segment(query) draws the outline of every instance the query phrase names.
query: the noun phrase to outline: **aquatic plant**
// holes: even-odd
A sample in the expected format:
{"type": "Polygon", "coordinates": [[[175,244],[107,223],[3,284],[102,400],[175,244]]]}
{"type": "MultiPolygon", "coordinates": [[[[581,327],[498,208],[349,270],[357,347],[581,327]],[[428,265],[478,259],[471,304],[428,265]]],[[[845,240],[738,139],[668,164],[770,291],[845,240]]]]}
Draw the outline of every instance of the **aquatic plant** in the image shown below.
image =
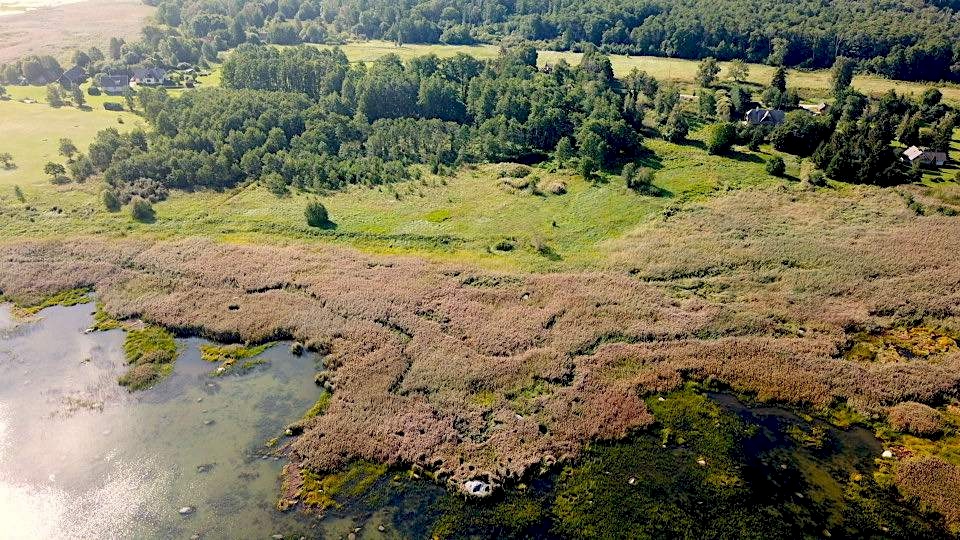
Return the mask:
{"type": "Polygon", "coordinates": [[[73,288],[64,290],[42,298],[34,303],[17,307],[16,313],[21,316],[29,316],[34,315],[46,308],[56,306],[61,306],[68,307],[90,302],[90,289],[86,288],[73,288]]]}
{"type": "Polygon", "coordinates": [[[131,392],[148,388],[172,372],[177,353],[177,347],[173,335],[164,328],[155,326],[148,326],[141,329],[129,330],[125,338],[124,351],[128,362],[131,366],[126,373],[120,376],[118,380],[119,384],[127,387],[131,392]]]}

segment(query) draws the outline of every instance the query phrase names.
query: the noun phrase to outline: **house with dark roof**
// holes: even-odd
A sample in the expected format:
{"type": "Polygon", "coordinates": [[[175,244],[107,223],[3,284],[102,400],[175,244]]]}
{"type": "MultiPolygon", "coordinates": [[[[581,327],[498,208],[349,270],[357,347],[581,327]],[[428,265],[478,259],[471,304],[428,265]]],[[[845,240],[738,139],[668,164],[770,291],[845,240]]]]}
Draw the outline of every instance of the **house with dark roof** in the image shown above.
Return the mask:
{"type": "Polygon", "coordinates": [[[157,86],[166,84],[168,81],[167,71],[159,68],[139,68],[133,70],[133,75],[129,81],[133,84],[148,86],[157,86]]]}
{"type": "Polygon", "coordinates": [[[62,85],[69,87],[74,87],[86,81],[88,77],[84,69],[75,65],[63,73],[58,80],[62,85]]]}
{"type": "Polygon", "coordinates": [[[946,164],[948,157],[946,152],[933,150],[922,147],[912,146],[903,152],[901,159],[911,164],[917,164],[921,166],[928,166],[941,167],[946,164]]]}
{"type": "Polygon", "coordinates": [[[125,75],[114,75],[100,74],[97,78],[99,87],[104,91],[108,93],[123,93],[129,88],[130,78],[125,75]]]}
{"type": "Polygon", "coordinates": [[[745,115],[745,121],[750,125],[773,126],[778,125],[783,123],[785,119],[785,112],[781,110],[771,109],[755,108],[748,111],[745,115]]]}

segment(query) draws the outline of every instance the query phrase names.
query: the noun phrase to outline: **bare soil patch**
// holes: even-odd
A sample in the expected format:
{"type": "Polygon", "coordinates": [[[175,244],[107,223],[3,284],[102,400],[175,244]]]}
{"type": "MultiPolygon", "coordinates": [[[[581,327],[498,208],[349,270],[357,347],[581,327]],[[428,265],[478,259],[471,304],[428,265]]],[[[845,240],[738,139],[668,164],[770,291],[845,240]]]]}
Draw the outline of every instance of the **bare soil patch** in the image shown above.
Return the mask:
{"type": "Polygon", "coordinates": [[[84,2],[39,8],[28,12],[0,17],[0,63],[10,62],[27,55],[38,54],[48,54],[66,62],[74,49],[96,46],[105,52],[110,38],[119,37],[129,40],[138,36],[146,18],[156,9],[136,0],[90,0],[84,2]]]}

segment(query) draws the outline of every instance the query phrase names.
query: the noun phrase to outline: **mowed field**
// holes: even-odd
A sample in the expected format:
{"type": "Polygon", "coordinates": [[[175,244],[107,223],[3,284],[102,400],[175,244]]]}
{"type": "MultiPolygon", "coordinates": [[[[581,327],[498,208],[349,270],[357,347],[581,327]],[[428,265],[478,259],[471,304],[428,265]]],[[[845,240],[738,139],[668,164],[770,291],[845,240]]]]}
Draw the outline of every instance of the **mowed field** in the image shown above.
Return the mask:
{"type": "Polygon", "coordinates": [[[52,185],[43,171],[43,166],[49,161],[64,162],[58,152],[59,138],[69,138],[84,152],[98,130],[113,126],[124,131],[145,123],[141,118],[129,113],[110,112],[96,108],[82,110],[71,107],[54,108],[40,103],[27,104],[11,100],[0,102],[0,153],[9,152],[13,157],[16,167],[12,169],[0,169],[0,208],[10,202],[14,185],[19,186],[28,198],[36,198],[53,203],[61,199],[76,199],[69,186],[60,188],[52,185]]]}
{"type": "MultiPolygon", "coordinates": [[[[449,57],[461,52],[480,58],[495,58],[499,52],[499,45],[457,46],[408,44],[398,47],[393,43],[382,41],[347,43],[341,47],[351,61],[371,61],[389,53],[397,54],[404,59],[430,53],[443,57],[449,57]]],[[[691,88],[697,71],[698,62],[694,60],[645,56],[609,55],[616,76],[623,77],[635,68],[645,71],[657,79],[674,81],[691,88]]],[[[902,94],[919,95],[927,88],[935,86],[941,89],[946,100],[960,104],[960,86],[951,84],[934,84],[897,81],[874,76],[860,75],[854,79],[854,87],[868,94],[880,94],[892,89],[902,94]]],[[[831,85],[829,70],[803,71],[790,69],[788,73],[788,84],[800,90],[806,99],[828,98],[831,85]]],[[[579,63],[582,54],[578,53],[540,50],[538,60],[541,65],[555,63],[562,59],[572,64],[579,63]]],[[[749,82],[764,86],[768,85],[775,70],[771,65],[750,64],[749,82]]],[[[726,75],[728,63],[722,62],[721,79],[726,75]]]]}
{"type": "Polygon", "coordinates": [[[67,62],[73,50],[95,46],[105,50],[111,37],[119,37],[129,40],[137,38],[144,23],[155,9],[137,0],[89,0],[80,2],[38,8],[30,11],[0,17],[0,63],[10,62],[24,56],[34,54],[48,54],[57,58],[63,63],[67,62]]]}

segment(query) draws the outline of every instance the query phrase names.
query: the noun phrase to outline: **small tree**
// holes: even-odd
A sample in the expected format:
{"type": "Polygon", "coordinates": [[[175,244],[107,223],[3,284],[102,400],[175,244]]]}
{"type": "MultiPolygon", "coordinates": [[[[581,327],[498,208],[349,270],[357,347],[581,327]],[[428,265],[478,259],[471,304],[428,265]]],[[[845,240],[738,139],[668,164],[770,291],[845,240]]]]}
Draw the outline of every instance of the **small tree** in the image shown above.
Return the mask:
{"type": "Polygon", "coordinates": [[[288,186],[286,180],[279,173],[271,172],[263,177],[262,181],[269,191],[278,197],[282,197],[288,193],[288,186]]]}
{"type": "Polygon", "coordinates": [[[846,92],[853,80],[856,64],[854,60],[838,55],[832,68],[831,75],[832,87],[834,96],[838,98],[846,92]]]}
{"type": "Polygon", "coordinates": [[[51,177],[51,183],[58,184],[66,183],[69,179],[66,175],[66,168],[61,164],[53,162],[47,162],[44,167],[44,173],[51,177]]]}
{"type": "Polygon", "coordinates": [[[26,201],[25,196],[22,190],[19,185],[15,185],[13,190],[15,198],[20,202],[23,203],[26,201]]]}
{"type": "Polygon", "coordinates": [[[595,177],[598,167],[597,162],[592,158],[588,156],[580,157],[580,159],[578,166],[578,173],[586,180],[591,180],[595,177]]]}
{"type": "Polygon", "coordinates": [[[678,103],[671,111],[662,130],[662,134],[665,139],[671,142],[678,143],[683,141],[686,137],[689,131],[689,127],[682,113],[681,107],[678,103]]]}
{"type": "Polygon", "coordinates": [[[52,107],[59,107],[63,105],[62,87],[56,83],[52,83],[47,85],[46,89],[47,101],[52,107]]]}
{"type": "Polygon", "coordinates": [[[77,159],[70,163],[69,167],[71,175],[76,182],[83,182],[95,174],[95,169],[91,160],[87,156],[80,154],[77,159]]]}
{"type": "Polygon", "coordinates": [[[626,186],[630,188],[633,181],[633,178],[636,172],[636,164],[632,162],[627,162],[623,167],[621,172],[621,176],[624,181],[626,186]]]}
{"type": "Polygon", "coordinates": [[[134,99],[135,95],[133,90],[128,88],[124,93],[124,97],[127,108],[130,111],[134,111],[135,107],[135,103],[134,99]]]}
{"type": "Polygon", "coordinates": [[[749,67],[742,59],[734,59],[729,64],[727,76],[737,82],[743,82],[749,77],[749,67]]]}
{"type": "Polygon", "coordinates": [[[0,153],[0,165],[2,165],[4,169],[11,169],[15,167],[15,165],[12,154],[8,152],[0,153]]]}
{"type": "Polygon", "coordinates": [[[637,191],[643,191],[647,190],[652,186],[655,174],[652,168],[642,167],[637,169],[636,169],[627,185],[628,188],[637,191]]]}
{"type": "Polygon", "coordinates": [[[122,206],[120,201],[114,191],[108,189],[103,192],[102,196],[102,200],[103,204],[107,211],[112,213],[119,212],[122,206]]]}
{"type": "Polygon", "coordinates": [[[83,92],[79,86],[75,86],[71,91],[72,99],[74,106],[78,108],[82,108],[86,103],[85,97],[83,92]]]}
{"type": "Polygon", "coordinates": [[[699,111],[701,116],[705,118],[709,118],[716,114],[716,97],[715,93],[707,89],[702,89],[699,93],[699,111]]]}
{"type": "Polygon", "coordinates": [[[0,99],[5,99],[7,96],[7,89],[2,85],[0,85],[0,99]]]}
{"type": "Polygon", "coordinates": [[[68,138],[60,138],[58,146],[58,150],[59,154],[67,158],[68,161],[72,161],[73,157],[78,151],[78,149],[72,141],[68,138]]]}
{"type": "Polygon", "coordinates": [[[716,81],[717,76],[720,72],[720,67],[716,59],[712,57],[702,59],[698,66],[698,70],[695,81],[699,86],[708,87],[716,81]]]}
{"type": "Polygon", "coordinates": [[[331,224],[328,212],[324,205],[320,201],[314,200],[307,203],[305,210],[305,218],[308,225],[312,227],[323,228],[328,228],[331,224]]]}
{"type": "Polygon", "coordinates": [[[554,160],[562,167],[573,157],[573,150],[571,141],[569,137],[564,136],[557,142],[553,156],[554,160]]]}
{"type": "Polygon", "coordinates": [[[767,173],[773,176],[781,177],[785,174],[786,168],[784,160],[779,156],[774,156],[766,162],[765,168],[767,173]]]}
{"type": "Polygon", "coordinates": [[[778,90],[782,93],[785,93],[787,90],[787,72],[785,67],[781,65],[782,66],[778,66],[771,80],[770,87],[778,90]]]}
{"type": "Polygon", "coordinates": [[[152,223],[155,219],[155,212],[150,202],[140,197],[135,197],[131,200],[130,211],[131,217],[138,222],[147,223],[152,223]]]}

